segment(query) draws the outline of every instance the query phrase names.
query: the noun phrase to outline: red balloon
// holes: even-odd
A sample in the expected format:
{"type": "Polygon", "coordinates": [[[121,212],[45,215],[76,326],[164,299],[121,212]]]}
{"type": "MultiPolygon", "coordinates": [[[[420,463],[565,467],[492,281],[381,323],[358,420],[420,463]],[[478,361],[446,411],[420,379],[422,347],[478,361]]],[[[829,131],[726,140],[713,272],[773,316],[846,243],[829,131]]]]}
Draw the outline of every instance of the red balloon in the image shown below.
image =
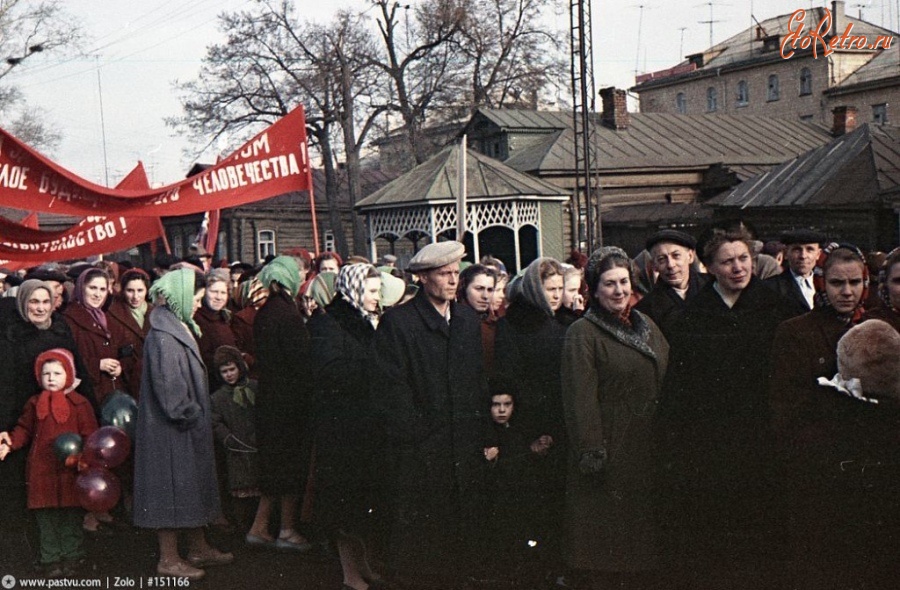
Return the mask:
{"type": "Polygon", "coordinates": [[[114,426],[104,426],[92,433],[85,441],[83,447],[82,461],[92,467],[114,468],[122,464],[127,458],[131,449],[131,443],[126,432],[114,426]]]}
{"type": "Polygon", "coordinates": [[[89,467],[78,475],[75,482],[77,498],[82,508],[90,512],[105,512],[111,510],[119,501],[121,494],[121,486],[118,478],[107,469],[100,467],[89,467]]]}

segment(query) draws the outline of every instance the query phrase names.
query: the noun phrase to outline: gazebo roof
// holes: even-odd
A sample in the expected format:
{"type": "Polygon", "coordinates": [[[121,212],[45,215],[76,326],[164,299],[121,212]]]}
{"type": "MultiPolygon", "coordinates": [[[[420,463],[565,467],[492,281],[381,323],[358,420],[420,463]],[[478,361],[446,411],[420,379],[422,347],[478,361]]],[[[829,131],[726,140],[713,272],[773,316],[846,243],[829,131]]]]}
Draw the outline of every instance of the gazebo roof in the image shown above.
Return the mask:
{"type": "MultiPolygon", "coordinates": [[[[456,201],[458,192],[459,144],[454,144],[446,148],[425,162],[360,201],[355,207],[361,211],[376,209],[452,203],[456,201]]],[[[517,171],[492,158],[467,148],[466,178],[467,182],[467,200],[511,199],[566,200],[570,197],[568,191],[529,175],[517,171]]]]}

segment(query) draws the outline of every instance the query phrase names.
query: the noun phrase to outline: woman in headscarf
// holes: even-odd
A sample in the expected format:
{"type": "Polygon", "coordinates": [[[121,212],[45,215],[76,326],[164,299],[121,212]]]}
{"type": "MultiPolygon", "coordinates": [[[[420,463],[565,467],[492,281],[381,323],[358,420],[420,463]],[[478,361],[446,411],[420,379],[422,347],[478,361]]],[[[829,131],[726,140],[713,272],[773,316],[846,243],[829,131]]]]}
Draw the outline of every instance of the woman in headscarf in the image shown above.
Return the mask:
{"type": "Polygon", "coordinates": [[[498,272],[492,267],[479,264],[475,264],[468,267],[460,273],[457,299],[460,303],[473,309],[481,318],[481,326],[482,344],[484,359],[484,370],[487,375],[492,374],[494,362],[494,346],[498,319],[493,309],[493,301],[494,291],[498,281],[498,272]]]}
{"type": "MultiPolygon", "coordinates": [[[[82,382],[76,390],[90,400],[96,413],[97,408],[90,382],[83,378],[87,373],[68,325],[61,315],[53,311],[54,288],[44,281],[32,279],[22,282],[15,297],[0,299],[0,431],[8,431],[14,427],[28,399],[41,391],[34,375],[35,360],[42,353],[53,348],[64,348],[74,353],[77,373],[82,382]]],[[[11,563],[27,563],[31,561],[30,549],[21,539],[32,530],[28,525],[30,516],[26,510],[25,457],[23,453],[14,453],[0,464],[0,530],[0,554],[11,563]]]]}
{"type": "Polygon", "coordinates": [[[566,334],[562,358],[562,393],[569,444],[565,528],[565,556],[570,566],[591,571],[603,586],[631,588],[660,565],[661,549],[655,524],[653,493],[654,454],[652,424],[668,361],[668,345],[660,330],[649,317],[633,309],[630,304],[633,286],[631,261],[624,251],[616,247],[602,247],[589,257],[586,273],[591,305],[582,318],[573,323],[566,334]]]}
{"type": "Polygon", "coordinates": [[[119,341],[119,334],[110,330],[108,319],[104,310],[104,306],[109,296],[110,280],[106,272],[98,268],[87,268],[78,276],[73,293],[73,301],[65,307],[63,315],[70,327],[80,354],[88,369],[88,376],[92,382],[96,398],[101,406],[107,397],[118,388],[125,388],[118,380],[122,375],[122,364],[120,360],[120,348],[124,343],[119,341]]]}
{"type": "Polygon", "coordinates": [[[134,496],[134,525],[156,530],[160,553],[156,571],[158,575],[181,577],[196,581],[205,575],[204,567],[227,564],[233,560],[233,554],[219,552],[207,542],[202,528],[215,520],[220,507],[216,475],[210,401],[205,368],[195,338],[201,335],[193,317],[204,295],[205,279],[201,273],[188,269],[180,269],[168,273],[152,285],[149,297],[158,304],[149,315],[150,330],[145,341],[144,362],[135,445],[134,496]],[[188,542],[188,553],[185,559],[178,554],[178,533],[185,531],[188,542]]]}
{"type": "Polygon", "coordinates": [[[254,323],[254,339],[259,380],[257,400],[257,440],[259,452],[260,488],[262,495],[255,519],[245,539],[248,544],[305,552],[311,548],[310,543],[294,528],[299,501],[306,487],[310,463],[312,435],[311,420],[314,386],[311,371],[309,334],[295,299],[299,288],[300,274],[296,259],[290,256],[278,256],[264,266],[257,277],[270,294],[257,314],[254,323]],[[274,539],[269,530],[272,502],[277,497],[280,502],[280,533],[274,539]]]}
{"type": "Polygon", "coordinates": [[[380,315],[381,273],[371,264],[349,264],[341,267],[337,277],[336,295],[323,314],[313,316],[308,324],[312,340],[312,358],[319,390],[316,412],[315,518],[332,536],[341,561],[344,587],[356,590],[365,590],[374,576],[367,562],[363,540],[371,530],[371,510],[377,500],[372,485],[377,473],[373,468],[375,441],[369,401],[369,368],[372,362],[371,345],[380,315]]]}
{"type": "Polygon", "coordinates": [[[873,309],[863,314],[862,321],[870,319],[879,319],[887,322],[900,333],[900,248],[896,248],[886,256],[879,273],[878,293],[882,306],[873,309]]]}
{"type": "Polygon", "coordinates": [[[206,291],[200,308],[194,318],[202,333],[198,341],[198,345],[208,374],[209,383],[216,384],[219,378],[213,362],[215,351],[221,346],[236,346],[235,337],[231,327],[232,319],[232,312],[227,308],[229,297],[230,276],[226,269],[215,269],[206,276],[206,291]]]}
{"type": "Polygon", "coordinates": [[[522,431],[529,441],[532,452],[544,457],[536,471],[539,479],[539,507],[532,515],[535,540],[548,568],[555,569],[559,566],[559,535],[565,486],[565,445],[566,436],[560,382],[560,363],[566,327],[555,314],[562,304],[564,285],[564,271],[557,259],[537,258],[527,267],[511,297],[505,315],[498,323],[495,344],[495,375],[501,383],[513,384],[517,392],[516,411],[522,431]]]}
{"type": "Polygon", "coordinates": [[[121,344],[119,355],[128,392],[137,400],[139,394],[143,360],[143,344],[150,327],[147,317],[153,306],[146,300],[151,281],[148,274],[140,269],[130,269],[120,276],[120,294],[113,299],[106,313],[111,332],[115,333],[121,344]]]}

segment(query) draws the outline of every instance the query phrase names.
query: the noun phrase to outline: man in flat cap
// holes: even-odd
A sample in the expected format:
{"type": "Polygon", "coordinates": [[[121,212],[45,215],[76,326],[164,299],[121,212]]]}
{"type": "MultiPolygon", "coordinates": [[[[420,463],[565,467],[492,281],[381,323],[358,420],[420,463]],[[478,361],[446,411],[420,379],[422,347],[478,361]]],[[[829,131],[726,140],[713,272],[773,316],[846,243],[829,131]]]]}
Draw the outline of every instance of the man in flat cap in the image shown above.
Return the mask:
{"type": "Polygon", "coordinates": [[[637,304],[636,309],[651,317],[667,337],[670,337],[669,331],[675,312],[682,310],[708,281],[694,266],[695,258],[696,240],[688,234],[674,229],[664,229],[653,234],[646,240],[646,249],[650,253],[652,264],[658,275],[654,288],[637,304]]]}
{"type": "Polygon", "coordinates": [[[374,338],[373,389],[372,395],[376,421],[382,425],[387,443],[386,495],[393,504],[388,508],[391,544],[388,553],[389,567],[416,587],[454,588],[471,570],[481,495],[476,483],[481,469],[478,432],[488,407],[486,386],[482,376],[480,320],[472,310],[455,302],[460,261],[466,253],[462,243],[451,241],[428,244],[413,257],[407,268],[418,276],[422,287],[411,301],[386,311],[374,338]]]}
{"type": "Polygon", "coordinates": [[[764,283],[778,292],[790,302],[793,317],[812,311],[815,292],[813,284],[813,271],[821,251],[821,244],[826,240],[826,236],[813,230],[800,229],[787,232],[781,236],[781,242],[786,245],[785,257],[789,267],[787,271],[765,280],[764,283]]]}

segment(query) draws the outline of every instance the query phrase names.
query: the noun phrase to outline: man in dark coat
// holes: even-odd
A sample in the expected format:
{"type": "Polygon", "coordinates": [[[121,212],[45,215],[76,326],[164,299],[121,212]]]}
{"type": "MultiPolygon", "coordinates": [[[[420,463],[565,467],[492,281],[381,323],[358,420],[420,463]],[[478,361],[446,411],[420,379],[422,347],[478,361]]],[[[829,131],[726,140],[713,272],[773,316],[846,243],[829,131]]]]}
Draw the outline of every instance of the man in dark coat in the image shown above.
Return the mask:
{"type": "Polygon", "coordinates": [[[389,563],[398,575],[423,584],[446,588],[454,584],[470,570],[469,552],[475,545],[473,531],[479,524],[481,502],[481,427],[486,416],[487,389],[482,377],[480,319],[472,310],[455,302],[460,260],[465,254],[463,245],[454,241],[426,245],[410,262],[409,270],[419,275],[422,288],[410,302],[387,311],[374,338],[373,410],[388,442],[387,459],[392,465],[385,474],[393,503],[388,519],[391,532],[389,563]]]}
{"type": "Polygon", "coordinates": [[[696,242],[692,236],[678,230],[667,229],[651,234],[646,243],[646,249],[650,253],[653,266],[659,275],[653,288],[634,308],[652,318],[667,337],[671,336],[671,326],[677,313],[686,307],[708,281],[707,277],[698,272],[694,265],[696,242]]]}
{"type": "Polygon", "coordinates": [[[812,310],[815,291],[812,279],[813,270],[821,252],[821,243],[827,240],[824,235],[818,232],[810,230],[797,230],[784,233],[779,240],[786,245],[785,257],[788,263],[787,271],[764,280],[765,285],[775,290],[790,302],[792,311],[791,317],[801,315],[812,310]]]}

